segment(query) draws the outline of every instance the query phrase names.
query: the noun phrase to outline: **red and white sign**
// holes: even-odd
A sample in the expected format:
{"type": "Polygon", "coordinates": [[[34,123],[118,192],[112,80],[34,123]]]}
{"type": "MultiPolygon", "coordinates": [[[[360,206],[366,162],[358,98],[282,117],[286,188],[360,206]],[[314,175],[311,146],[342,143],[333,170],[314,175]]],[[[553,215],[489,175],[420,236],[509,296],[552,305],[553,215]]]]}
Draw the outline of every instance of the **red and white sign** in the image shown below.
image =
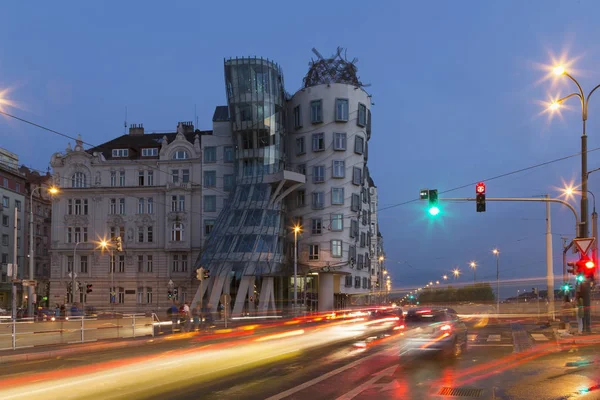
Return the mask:
{"type": "Polygon", "coordinates": [[[595,238],[577,238],[573,240],[575,244],[579,250],[581,255],[586,255],[592,246],[594,242],[595,238]]]}
{"type": "Polygon", "coordinates": [[[485,194],[486,190],[486,186],[485,183],[481,182],[480,182],[476,184],[476,193],[479,194],[485,194]]]}

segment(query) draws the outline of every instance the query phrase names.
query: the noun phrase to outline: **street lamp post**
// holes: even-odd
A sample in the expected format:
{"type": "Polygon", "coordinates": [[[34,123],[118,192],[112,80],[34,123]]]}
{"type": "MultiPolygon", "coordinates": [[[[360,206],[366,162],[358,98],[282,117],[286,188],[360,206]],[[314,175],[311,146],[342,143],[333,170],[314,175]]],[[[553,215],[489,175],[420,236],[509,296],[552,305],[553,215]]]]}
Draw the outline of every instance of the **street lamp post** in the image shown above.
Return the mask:
{"type": "Polygon", "coordinates": [[[378,278],[379,286],[379,302],[382,303],[382,296],[383,276],[383,266],[384,256],[382,255],[378,257],[379,265],[379,280],[378,278]]]}
{"type": "MultiPolygon", "coordinates": [[[[33,196],[35,192],[41,190],[42,186],[38,186],[33,189],[30,189],[30,204],[29,227],[29,279],[34,281],[34,232],[33,209],[33,196]]],[[[28,314],[31,318],[33,315],[33,295],[35,287],[30,285],[28,288],[28,314]]],[[[55,187],[51,187],[47,190],[50,194],[54,194],[58,193],[58,189],[55,187]]]]}
{"type": "MultiPolygon", "coordinates": [[[[600,86],[600,85],[595,86],[586,97],[581,86],[577,80],[565,70],[564,66],[556,66],[553,71],[556,76],[567,76],[577,87],[578,91],[570,94],[556,101],[551,105],[551,109],[557,110],[563,102],[572,97],[578,97],[581,105],[582,126],[581,147],[581,190],[582,194],[581,199],[581,222],[579,234],[580,239],[588,236],[588,182],[587,159],[587,143],[586,124],[588,117],[588,108],[590,97],[600,86]]],[[[591,332],[591,318],[590,307],[591,303],[590,294],[590,281],[581,282],[581,295],[583,299],[584,312],[583,325],[584,332],[591,332]]]]}
{"type": "Polygon", "coordinates": [[[499,255],[500,253],[498,249],[493,249],[492,252],[496,257],[497,277],[497,291],[496,295],[497,299],[497,315],[501,314],[500,313],[500,301],[499,282],[499,255]]]}
{"type": "Polygon", "coordinates": [[[74,305],[75,303],[75,292],[76,294],[75,285],[75,273],[76,257],[76,253],[77,247],[80,243],[81,242],[76,242],[74,247],[73,254],[73,262],[71,270],[71,304],[74,305]]]}
{"type": "Polygon", "coordinates": [[[294,314],[296,310],[297,298],[297,238],[298,234],[300,231],[300,226],[296,225],[294,228],[294,302],[293,300],[294,314]]]}

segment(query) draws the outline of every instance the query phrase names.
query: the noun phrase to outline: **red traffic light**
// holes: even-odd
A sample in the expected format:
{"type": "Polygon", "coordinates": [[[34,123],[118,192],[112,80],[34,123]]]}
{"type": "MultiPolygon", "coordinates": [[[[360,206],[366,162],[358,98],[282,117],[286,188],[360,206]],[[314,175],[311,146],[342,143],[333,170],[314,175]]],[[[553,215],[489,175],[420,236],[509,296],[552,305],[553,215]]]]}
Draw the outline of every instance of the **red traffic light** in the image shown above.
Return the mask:
{"type": "Polygon", "coordinates": [[[476,193],[479,194],[485,194],[486,190],[486,186],[485,183],[481,182],[480,182],[476,184],[476,193]]]}
{"type": "Polygon", "coordinates": [[[593,269],[595,267],[595,263],[591,260],[589,260],[585,262],[585,267],[588,269],[593,269]]]}

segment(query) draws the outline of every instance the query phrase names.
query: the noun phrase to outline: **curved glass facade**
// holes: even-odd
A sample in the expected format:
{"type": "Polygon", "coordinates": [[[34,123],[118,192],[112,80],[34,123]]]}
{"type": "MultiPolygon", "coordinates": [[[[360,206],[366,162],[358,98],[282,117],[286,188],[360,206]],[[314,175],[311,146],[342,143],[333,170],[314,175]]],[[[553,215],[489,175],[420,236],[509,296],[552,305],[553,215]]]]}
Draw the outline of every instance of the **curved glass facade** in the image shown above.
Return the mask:
{"type": "MultiPolygon", "coordinates": [[[[260,310],[267,311],[274,306],[273,276],[282,275],[284,262],[283,248],[285,229],[282,203],[273,199],[278,181],[276,174],[283,170],[284,164],[285,114],[285,97],[283,77],[280,67],[271,61],[258,58],[238,58],[225,60],[225,80],[235,154],[234,161],[235,184],[225,207],[219,215],[204,250],[197,263],[196,268],[203,267],[209,269],[211,278],[205,290],[204,303],[215,312],[222,293],[230,293],[234,314],[238,314],[250,307],[258,306],[260,310]]],[[[198,293],[194,301],[200,300],[198,293]]]]}

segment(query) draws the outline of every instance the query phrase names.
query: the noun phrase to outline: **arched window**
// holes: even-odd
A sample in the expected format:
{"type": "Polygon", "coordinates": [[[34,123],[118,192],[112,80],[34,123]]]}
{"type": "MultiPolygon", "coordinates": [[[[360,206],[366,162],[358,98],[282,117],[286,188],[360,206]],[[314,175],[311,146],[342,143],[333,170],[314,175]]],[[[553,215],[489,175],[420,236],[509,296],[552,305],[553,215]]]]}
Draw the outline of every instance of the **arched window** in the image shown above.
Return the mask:
{"type": "Polygon", "coordinates": [[[82,172],[76,172],[72,177],[72,187],[75,188],[82,188],[86,187],[86,175],[82,172]]]}
{"type": "Polygon", "coordinates": [[[175,222],[172,227],[172,241],[183,241],[184,226],[182,223],[176,222],[175,222]]]}
{"type": "Polygon", "coordinates": [[[172,159],[175,160],[182,160],[187,159],[189,158],[189,154],[187,151],[183,150],[178,150],[174,153],[173,154],[172,159]]]}

